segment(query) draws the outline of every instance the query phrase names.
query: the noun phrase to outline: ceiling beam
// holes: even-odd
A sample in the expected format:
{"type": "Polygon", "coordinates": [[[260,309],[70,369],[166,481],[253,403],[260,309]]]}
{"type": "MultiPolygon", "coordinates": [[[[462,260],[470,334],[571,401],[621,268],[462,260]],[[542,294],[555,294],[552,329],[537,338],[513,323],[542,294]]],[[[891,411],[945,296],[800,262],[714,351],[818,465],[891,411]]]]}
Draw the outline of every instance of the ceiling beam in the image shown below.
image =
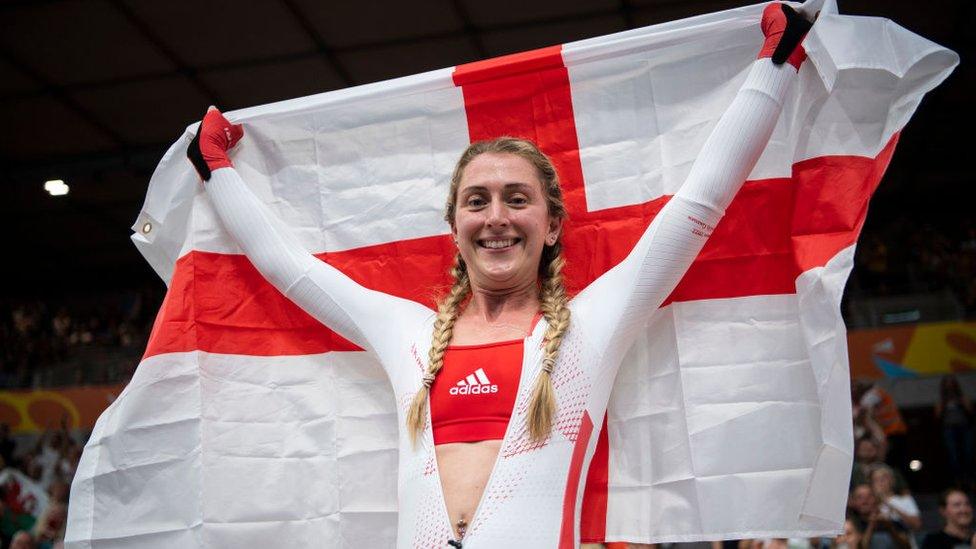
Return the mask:
{"type": "Polygon", "coordinates": [[[0,47],[0,57],[16,69],[41,84],[43,88],[41,92],[30,94],[31,97],[51,96],[60,102],[69,110],[77,115],[107,137],[117,146],[124,148],[128,145],[126,140],[114,129],[100,119],[93,113],[84,107],[69,95],[66,87],[58,85],[20,59],[6,48],[0,47]]]}
{"type": "Polygon", "coordinates": [[[339,76],[346,86],[351,86],[357,83],[343,63],[339,60],[335,49],[329,46],[309,22],[308,18],[297,5],[293,0],[279,0],[293,17],[296,23],[300,26],[307,36],[316,46],[316,54],[322,56],[328,64],[339,76]]]}
{"type": "Polygon", "coordinates": [[[210,104],[217,105],[224,104],[218,93],[197,76],[198,70],[181,58],[156,32],[152,27],[141,18],[127,5],[121,0],[109,0],[110,4],[162,55],[178,68],[173,74],[177,74],[186,78],[206,97],[210,104]]]}
{"type": "MultiPolygon", "coordinates": [[[[467,21],[462,29],[384,40],[379,40],[341,47],[331,47],[325,44],[317,34],[309,36],[316,42],[316,49],[304,52],[276,55],[260,58],[208,64],[177,71],[165,71],[65,85],[60,88],[66,91],[89,90],[154,80],[190,73],[194,75],[205,72],[234,69],[244,69],[304,60],[323,55],[335,59],[334,67],[341,76],[345,73],[350,85],[357,84],[338,59],[340,55],[451,39],[464,38],[472,39],[472,34],[477,35],[476,52],[483,59],[490,55],[480,39],[484,34],[495,32],[530,29],[538,26],[578,22],[600,17],[622,15],[627,21],[627,15],[618,8],[596,10],[575,14],[534,19],[515,23],[476,26],[467,21]]],[[[46,87],[38,90],[0,94],[0,101],[43,95],[47,93],[46,87]]]]}

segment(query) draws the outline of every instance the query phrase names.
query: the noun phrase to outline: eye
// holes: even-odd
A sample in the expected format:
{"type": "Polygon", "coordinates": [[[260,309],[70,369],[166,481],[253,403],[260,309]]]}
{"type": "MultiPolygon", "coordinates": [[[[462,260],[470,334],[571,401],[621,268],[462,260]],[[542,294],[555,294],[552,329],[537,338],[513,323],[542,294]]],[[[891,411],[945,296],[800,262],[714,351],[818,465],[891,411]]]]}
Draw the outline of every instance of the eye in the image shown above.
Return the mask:
{"type": "Polygon", "coordinates": [[[509,197],[508,202],[513,205],[520,206],[524,206],[529,204],[529,199],[525,195],[519,194],[515,194],[509,197]]]}
{"type": "Polygon", "coordinates": [[[484,207],[487,203],[484,198],[480,195],[475,194],[468,197],[465,204],[469,208],[479,208],[484,207]]]}

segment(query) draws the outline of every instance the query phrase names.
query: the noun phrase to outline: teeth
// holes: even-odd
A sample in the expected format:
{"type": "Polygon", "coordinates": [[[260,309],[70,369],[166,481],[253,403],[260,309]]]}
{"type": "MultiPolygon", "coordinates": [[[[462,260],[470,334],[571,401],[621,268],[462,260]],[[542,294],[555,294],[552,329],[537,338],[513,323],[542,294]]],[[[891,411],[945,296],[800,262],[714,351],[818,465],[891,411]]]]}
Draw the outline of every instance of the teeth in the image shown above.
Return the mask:
{"type": "Polygon", "coordinates": [[[483,241],[483,245],[487,248],[491,248],[495,249],[502,248],[510,246],[514,244],[514,240],[509,239],[507,240],[489,240],[483,241]]]}

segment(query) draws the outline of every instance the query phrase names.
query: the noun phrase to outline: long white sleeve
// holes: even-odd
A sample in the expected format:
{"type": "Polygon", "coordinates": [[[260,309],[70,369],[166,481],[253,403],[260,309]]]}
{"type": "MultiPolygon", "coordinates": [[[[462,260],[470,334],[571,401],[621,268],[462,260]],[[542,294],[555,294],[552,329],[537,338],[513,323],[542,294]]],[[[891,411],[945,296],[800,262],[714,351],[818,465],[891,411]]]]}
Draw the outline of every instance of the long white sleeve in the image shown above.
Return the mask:
{"type": "Polygon", "coordinates": [[[214,207],[224,226],[260,273],[283,294],[316,319],[355,344],[378,354],[386,366],[388,361],[382,359],[398,356],[397,349],[402,353],[402,344],[415,334],[405,334],[404,326],[417,326],[433,312],[417,303],[363,287],[333,267],[315,258],[296,241],[277,232],[267,209],[257,198],[233,168],[223,168],[214,171],[205,186],[214,207]]]}
{"type": "Polygon", "coordinates": [[[705,143],[685,183],[658,214],[628,256],[619,264],[596,280],[573,300],[574,322],[583,323],[599,348],[625,352],[636,332],[674,289],[704,245],[707,239],[760,157],[778,120],[783,101],[796,75],[795,69],[787,64],[776,66],[767,58],[754,61],[745,82],[705,143]]]}

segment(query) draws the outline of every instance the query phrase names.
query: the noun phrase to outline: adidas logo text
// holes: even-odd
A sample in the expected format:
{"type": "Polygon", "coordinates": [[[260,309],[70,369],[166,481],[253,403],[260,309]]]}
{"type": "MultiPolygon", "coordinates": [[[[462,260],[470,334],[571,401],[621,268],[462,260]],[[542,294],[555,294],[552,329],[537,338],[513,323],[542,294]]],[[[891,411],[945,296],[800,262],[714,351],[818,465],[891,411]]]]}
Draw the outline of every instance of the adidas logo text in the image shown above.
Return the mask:
{"type": "Polygon", "coordinates": [[[478,368],[476,371],[460,381],[448,391],[452,395],[466,395],[489,394],[498,392],[498,385],[491,383],[486,374],[482,368],[478,368]]]}

